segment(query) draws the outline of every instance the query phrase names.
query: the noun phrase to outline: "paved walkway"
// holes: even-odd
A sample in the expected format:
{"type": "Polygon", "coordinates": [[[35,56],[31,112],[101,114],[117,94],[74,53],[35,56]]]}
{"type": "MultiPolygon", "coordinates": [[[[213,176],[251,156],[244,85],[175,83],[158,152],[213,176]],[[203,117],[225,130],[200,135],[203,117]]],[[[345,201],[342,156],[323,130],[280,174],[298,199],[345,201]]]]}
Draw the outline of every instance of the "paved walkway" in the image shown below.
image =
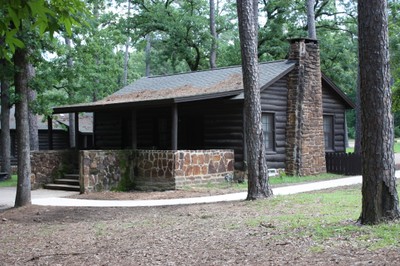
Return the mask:
{"type": "MultiPolygon", "coordinates": [[[[32,190],[32,204],[44,206],[64,206],[87,207],[132,207],[181,205],[190,204],[211,203],[229,201],[238,201],[243,200],[247,197],[247,192],[234,193],[230,194],[212,196],[187,198],[156,200],[88,200],[82,199],[64,198],[69,196],[78,194],[78,192],[57,191],[42,189],[32,190]]],[[[281,187],[273,189],[274,195],[285,195],[320,190],[330,188],[359,184],[363,181],[361,175],[339,179],[289,186],[281,187]]],[[[0,208],[8,208],[14,206],[15,196],[15,188],[0,188],[0,208]]],[[[396,171],[396,177],[400,178],[400,171],[396,171]]]]}

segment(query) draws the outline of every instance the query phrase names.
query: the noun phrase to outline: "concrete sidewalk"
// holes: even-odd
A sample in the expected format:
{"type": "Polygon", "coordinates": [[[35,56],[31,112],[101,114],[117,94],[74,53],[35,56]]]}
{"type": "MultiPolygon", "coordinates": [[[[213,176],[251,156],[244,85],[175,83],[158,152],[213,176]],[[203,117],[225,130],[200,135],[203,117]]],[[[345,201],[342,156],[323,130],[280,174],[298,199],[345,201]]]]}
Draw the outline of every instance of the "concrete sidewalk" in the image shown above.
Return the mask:
{"type": "MultiPolygon", "coordinates": [[[[40,189],[36,189],[38,190],[32,190],[31,192],[32,204],[35,200],[39,200],[42,199],[47,200],[52,198],[54,201],[54,199],[58,200],[59,198],[66,197],[79,194],[79,192],[60,191],[54,190],[40,189]]],[[[15,202],[16,194],[16,188],[14,187],[3,187],[5,188],[0,188],[0,209],[3,209],[13,207],[15,202]]]]}
{"type": "MultiPolygon", "coordinates": [[[[155,200],[88,200],[65,198],[55,197],[49,198],[33,199],[32,203],[37,205],[48,206],[70,206],[93,207],[141,207],[146,206],[150,207],[155,206],[165,206],[178,205],[193,204],[210,203],[245,200],[248,192],[241,192],[239,193],[235,193],[213,196],[186,198],[173,199],[155,200]]],[[[298,185],[275,188],[273,191],[274,195],[284,195],[300,193],[336,187],[345,186],[356,184],[360,184],[362,179],[360,175],[359,176],[351,177],[333,180],[310,183],[298,185]]]]}
{"type": "MultiPolygon", "coordinates": [[[[88,200],[82,199],[64,198],[69,196],[78,194],[78,192],[57,191],[53,190],[38,189],[32,191],[32,204],[44,206],[64,206],[87,207],[123,207],[164,206],[177,205],[194,204],[209,203],[244,200],[247,196],[247,192],[243,192],[230,194],[212,196],[187,198],[156,200],[88,200]]],[[[274,195],[286,195],[325,189],[330,188],[359,184],[363,181],[361,175],[339,179],[289,186],[281,187],[273,189],[274,195]]],[[[15,188],[0,188],[0,209],[9,208],[14,206],[15,196],[16,193],[15,188]]],[[[396,171],[396,177],[400,178],[400,171],[396,171]]]]}

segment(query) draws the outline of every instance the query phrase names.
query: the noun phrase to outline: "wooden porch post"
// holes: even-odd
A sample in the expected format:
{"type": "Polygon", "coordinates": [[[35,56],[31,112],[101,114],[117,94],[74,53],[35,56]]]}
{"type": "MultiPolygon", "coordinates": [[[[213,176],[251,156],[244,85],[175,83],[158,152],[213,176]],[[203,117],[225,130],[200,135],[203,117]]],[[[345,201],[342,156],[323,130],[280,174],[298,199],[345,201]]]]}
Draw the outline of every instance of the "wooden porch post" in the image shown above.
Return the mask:
{"type": "Polygon", "coordinates": [[[52,120],[51,116],[48,116],[47,120],[48,126],[48,146],[49,150],[53,150],[53,129],[52,120]]]}
{"type": "Polygon", "coordinates": [[[75,114],[75,120],[74,118],[75,122],[74,120],[75,126],[75,149],[79,150],[80,147],[79,146],[80,141],[79,136],[79,113],[77,112],[73,113],[75,114]]]}
{"type": "Polygon", "coordinates": [[[132,125],[132,149],[137,149],[137,119],[136,121],[137,115],[135,108],[131,113],[132,125]]]}
{"type": "Polygon", "coordinates": [[[172,118],[171,137],[171,149],[173,150],[177,150],[178,148],[178,109],[176,104],[173,104],[172,109],[172,118]]]}

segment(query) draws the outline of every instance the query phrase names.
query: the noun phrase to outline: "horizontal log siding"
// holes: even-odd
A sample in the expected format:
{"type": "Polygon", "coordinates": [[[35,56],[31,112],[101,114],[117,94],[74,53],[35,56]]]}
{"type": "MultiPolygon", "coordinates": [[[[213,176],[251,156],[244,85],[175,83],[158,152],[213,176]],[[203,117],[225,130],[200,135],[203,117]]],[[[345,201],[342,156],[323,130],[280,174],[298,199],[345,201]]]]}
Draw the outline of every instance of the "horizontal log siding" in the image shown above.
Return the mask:
{"type": "Polygon", "coordinates": [[[287,77],[284,77],[279,80],[266,89],[261,92],[261,104],[262,112],[267,113],[273,113],[275,116],[275,151],[266,153],[266,156],[268,168],[285,168],[286,151],[286,133],[287,111],[287,77]]]}
{"type": "Polygon", "coordinates": [[[328,89],[323,85],[323,111],[324,115],[334,115],[334,152],[345,152],[345,110],[346,112],[345,106],[339,98],[335,95],[328,89]]]}
{"type": "Polygon", "coordinates": [[[121,122],[121,113],[115,112],[99,112],[95,114],[94,133],[95,131],[95,145],[96,149],[119,149],[122,147],[121,122]]]}
{"type": "Polygon", "coordinates": [[[137,147],[140,149],[167,149],[167,150],[171,149],[171,107],[165,108],[138,109],[136,114],[137,118],[136,124],[137,128],[136,130],[137,138],[137,147]],[[165,121],[164,128],[159,128],[162,126],[159,121],[165,121]],[[166,140],[166,143],[161,143],[161,140],[166,140]],[[161,136],[161,133],[165,135],[161,136]]]}
{"type": "MultiPolygon", "coordinates": [[[[68,149],[69,147],[69,136],[68,131],[60,130],[54,130],[54,128],[52,133],[53,139],[53,150],[59,150],[68,149]]],[[[48,131],[46,130],[39,130],[39,135],[38,133],[39,139],[39,150],[49,150],[49,144],[48,131]]]]}
{"type": "Polygon", "coordinates": [[[203,118],[204,116],[204,145],[205,149],[233,149],[235,156],[235,168],[240,169],[243,167],[244,156],[243,123],[242,102],[222,103],[207,105],[203,118]]]}

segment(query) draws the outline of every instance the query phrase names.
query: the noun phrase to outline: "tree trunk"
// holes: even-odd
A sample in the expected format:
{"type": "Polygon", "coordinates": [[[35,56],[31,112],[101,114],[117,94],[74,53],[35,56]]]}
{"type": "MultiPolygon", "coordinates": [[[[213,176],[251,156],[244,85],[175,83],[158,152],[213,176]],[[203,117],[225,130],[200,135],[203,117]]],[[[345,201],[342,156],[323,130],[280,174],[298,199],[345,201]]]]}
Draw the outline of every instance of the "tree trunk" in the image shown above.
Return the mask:
{"type": "Polygon", "coordinates": [[[354,149],[354,153],[359,154],[361,154],[361,140],[362,136],[361,127],[361,119],[360,92],[360,72],[358,69],[357,78],[356,97],[355,119],[355,138],[354,149]]]}
{"type": "Polygon", "coordinates": [[[212,38],[212,41],[210,51],[210,68],[213,69],[217,67],[216,63],[217,53],[217,34],[216,30],[215,11],[215,4],[214,0],[210,0],[210,30],[212,38]]]}
{"type": "MultiPolygon", "coordinates": [[[[75,132],[75,124],[74,115],[73,113],[69,113],[69,139],[69,146],[72,148],[76,147],[75,132]]],[[[71,39],[67,37],[65,37],[65,43],[68,49],[67,62],[67,67],[71,69],[73,68],[73,61],[71,55],[72,46],[71,39]]],[[[74,92],[70,89],[68,93],[69,98],[72,99],[74,98],[74,92]]],[[[72,84],[72,80],[69,80],[69,84],[72,84]]]]}
{"type": "MultiPolygon", "coordinates": [[[[129,56],[129,52],[130,36],[129,35],[130,31],[128,27],[128,34],[127,39],[125,45],[124,62],[123,77],[123,81],[122,79],[123,86],[125,86],[127,85],[128,69],[129,56]]],[[[132,1],[128,0],[128,13],[127,15],[129,20],[131,7],[131,2],[132,1]]]]}
{"type": "MultiPolygon", "coordinates": [[[[35,151],[39,150],[39,144],[38,125],[37,116],[31,106],[28,106],[29,110],[28,117],[29,115],[29,127],[30,145],[30,149],[31,151],[35,151]]],[[[31,103],[36,100],[36,91],[32,90],[32,88],[29,88],[28,97],[28,102],[31,103]]],[[[35,70],[32,64],[28,64],[28,80],[29,80],[35,76],[35,70]]]]}
{"type": "Polygon", "coordinates": [[[362,129],[362,173],[363,177],[362,194],[362,211],[359,221],[363,224],[375,224],[387,220],[395,219],[399,217],[398,195],[396,185],[393,144],[394,140],[393,117],[391,111],[391,95],[390,82],[388,28],[387,7],[387,1],[358,1],[359,62],[360,68],[361,125],[362,129]]]}
{"type": "Polygon", "coordinates": [[[237,5],[239,24],[239,33],[241,46],[242,62],[243,83],[244,89],[244,105],[245,127],[248,167],[248,191],[247,200],[253,200],[268,197],[272,195],[272,191],[268,183],[268,171],[265,156],[265,152],[261,120],[261,110],[259,82],[257,51],[257,39],[258,29],[256,11],[258,1],[254,0],[247,1],[245,0],[237,0],[237,5]]]}
{"type": "Polygon", "coordinates": [[[18,178],[15,207],[25,206],[31,204],[31,187],[30,174],[31,172],[30,155],[29,126],[28,111],[28,92],[29,94],[28,83],[29,71],[28,66],[27,51],[24,49],[16,49],[14,56],[14,65],[16,69],[15,74],[15,89],[18,100],[16,103],[16,126],[17,140],[18,168],[17,172],[18,178]]]}
{"type": "MultiPolygon", "coordinates": [[[[8,179],[12,178],[11,177],[11,147],[10,124],[10,110],[9,87],[9,83],[5,73],[1,73],[1,77],[0,81],[1,85],[1,144],[0,142],[1,148],[1,159],[2,157],[1,166],[1,171],[8,173],[8,179]]],[[[2,67],[3,71],[5,71],[7,67],[6,66],[7,63],[6,60],[1,60],[0,64],[2,67]]]]}
{"type": "Polygon", "coordinates": [[[151,33],[150,33],[146,35],[146,40],[145,57],[145,76],[148,77],[151,75],[151,44],[152,40],[151,33]]]}
{"type": "Polygon", "coordinates": [[[315,4],[315,0],[307,0],[307,23],[308,33],[308,37],[312,39],[317,39],[316,33],[315,16],[315,12],[314,8],[315,4]]]}

